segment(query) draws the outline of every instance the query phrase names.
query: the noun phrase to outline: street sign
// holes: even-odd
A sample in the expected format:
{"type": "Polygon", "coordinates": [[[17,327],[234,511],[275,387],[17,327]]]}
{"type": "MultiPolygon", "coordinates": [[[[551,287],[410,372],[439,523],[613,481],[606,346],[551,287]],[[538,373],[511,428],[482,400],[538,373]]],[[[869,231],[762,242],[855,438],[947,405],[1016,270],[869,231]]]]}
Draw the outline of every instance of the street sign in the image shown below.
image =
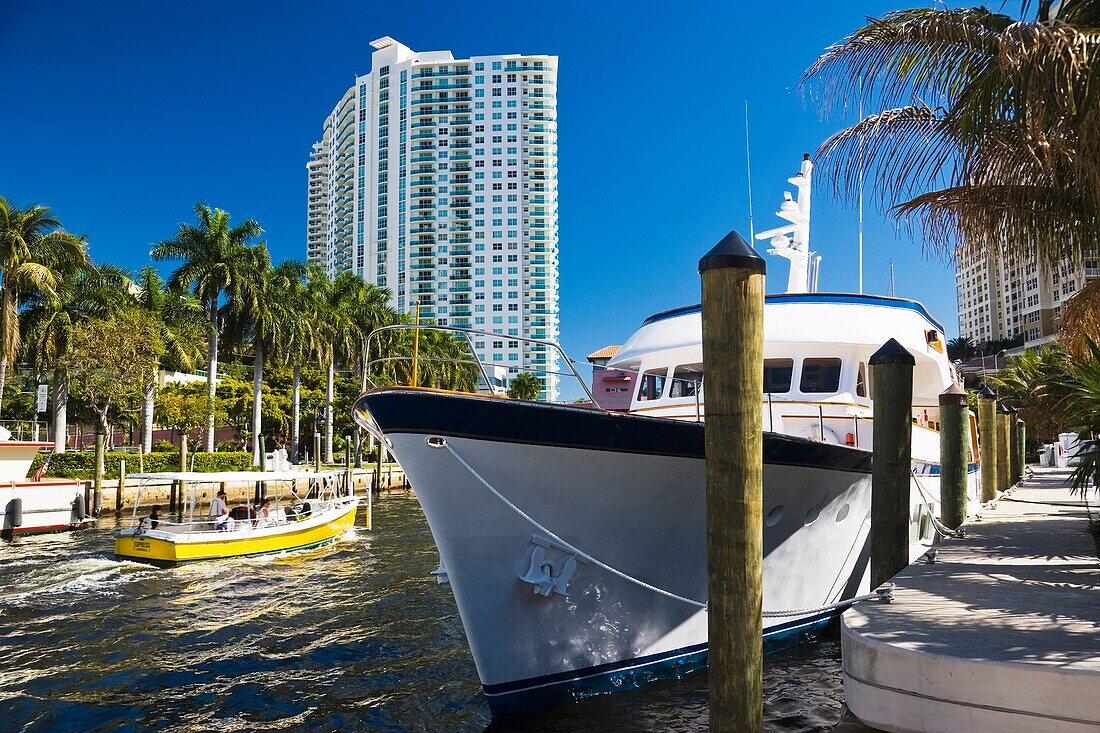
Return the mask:
{"type": "Polygon", "coordinates": [[[37,386],[36,401],[36,412],[45,412],[47,408],[48,392],[48,384],[41,384],[37,386]]]}

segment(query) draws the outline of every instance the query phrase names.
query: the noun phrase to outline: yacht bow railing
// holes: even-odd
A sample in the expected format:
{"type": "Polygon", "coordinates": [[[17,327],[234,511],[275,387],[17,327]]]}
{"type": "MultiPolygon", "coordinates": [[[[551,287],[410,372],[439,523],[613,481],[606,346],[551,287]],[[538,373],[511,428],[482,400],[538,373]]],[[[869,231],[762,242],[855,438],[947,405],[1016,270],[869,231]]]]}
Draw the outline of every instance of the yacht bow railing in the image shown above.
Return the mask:
{"type": "Polygon", "coordinates": [[[371,376],[372,368],[394,362],[441,362],[476,366],[488,392],[492,394],[502,393],[506,389],[495,384],[485,366],[506,369],[510,373],[526,372],[536,374],[572,377],[580,386],[583,392],[596,408],[603,409],[595,400],[589,387],[575,367],[575,363],[556,342],[515,335],[508,335],[491,331],[434,324],[393,324],[374,329],[368,337],[365,345],[366,359],[365,370],[368,382],[373,386],[379,386],[371,376]],[[409,355],[385,354],[372,358],[372,348],[379,340],[380,334],[392,331],[431,331],[458,334],[464,337],[471,359],[409,355]],[[474,336],[527,343],[545,347],[556,351],[570,371],[547,369],[538,370],[528,365],[487,363],[479,359],[473,340],[474,336]]]}

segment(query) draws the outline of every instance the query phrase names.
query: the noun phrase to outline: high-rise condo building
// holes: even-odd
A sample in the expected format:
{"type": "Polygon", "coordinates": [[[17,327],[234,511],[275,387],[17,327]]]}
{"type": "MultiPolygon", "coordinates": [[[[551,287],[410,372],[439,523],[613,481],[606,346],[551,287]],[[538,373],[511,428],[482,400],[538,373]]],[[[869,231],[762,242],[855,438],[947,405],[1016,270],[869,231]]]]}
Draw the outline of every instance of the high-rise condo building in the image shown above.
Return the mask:
{"type": "Polygon", "coordinates": [[[509,375],[531,370],[540,380],[543,399],[557,399],[559,359],[555,350],[519,338],[558,341],[557,130],[556,99],[557,57],[545,55],[488,55],[456,60],[450,51],[416,52],[386,36],[372,42],[372,67],[342,97],[328,116],[308,163],[308,261],[322,265],[332,274],[350,270],[391,292],[394,307],[408,313],[420,302],[420,315],[439,324],[490,331],[495,336],[473,336],[481,361],[507,369],[509,375]]]}
{"type": "Polygon", "coordinates": [[[1095,254],[1086,256],[1076,264],[1064,259],[1057,267],[1042,266],[1033,258],[1004,257],[991,254],[982,256],[963,258],[958,265],[956,277],[960,336],[967,337],[977,344],[1010,339],[1022,336],[1025,348],[1033,348],[1053,340],[1060,329],[1062,305],[1089,281],[1100,276],[1100,264],[1095,254]]]}

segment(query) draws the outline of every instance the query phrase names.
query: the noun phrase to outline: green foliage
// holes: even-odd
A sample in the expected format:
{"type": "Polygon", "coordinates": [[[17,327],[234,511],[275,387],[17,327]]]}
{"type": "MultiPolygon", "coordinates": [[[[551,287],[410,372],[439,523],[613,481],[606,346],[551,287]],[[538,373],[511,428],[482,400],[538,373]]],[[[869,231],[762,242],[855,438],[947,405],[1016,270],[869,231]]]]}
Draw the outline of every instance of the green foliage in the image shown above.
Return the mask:
{"type": "Polygon", "coordinates": [[[541,389],[538,379],[532,374],[528,372],[521,372],[511,379],[508,391],[508,396],[514,399],[532,401],[537,400],[541,389]]]}
{"type": "Polygon", "coordinates": [[[1075,366],[1059,345],[1055,344],[1040,351],[1032,350],[1010,358],[1004,368],[990,380],[1000,399],[1017,408],[1028,426],[1030,432],[1045,442],[1053,442],[1072,418],[1068,397],[1073,390],[1075,366]]]}
{"type": "Polygon", "coordinates": [[[161,439],[152,443],[152,452],[170,452],[176,449],[171,440],[161,439]]]}
{"type": "Polygon", "coordinates": [[[1083,447],[1083,456],[1073,475],[1074,489],[1083,492],[1091,485],[1100,490],[1100,442],[1096,438],[1100,433],[1100,348],[1090,339],[1085,339],[1086,354],[1081,358],[1070,357],[1057,343],[1040,351],[1030,351],[1012,358],[1007,366],[992,381],[999,398],[1016,407],[1027,424],[1029,434],[1037,437],[1043,442],[1054,442],[1060,432],[1072,431],[1078,433],[1083,447]]]}
{"type": "Polygon", "coordinates": [[[967,337],[957,337],[948,341],[947,348],[948,358],[952,360],[966,360],[975,354],[975,347],[972,341],[967,337]]]}
{"type": "MultiPolygon", "coordinates": [[[[68,451],[53,455],[46,476],[90,480],[94,475],[94,451],[68,451]]],[[[237,451],[233,452],[205,453],[201,452],[191,454],[194,458],[194,470],[203,472],[224,471],[252,471],[251,453],[237,451]]],[[[139,455],[135,453],[112,451],[105,454],[106,479],[118,479],[121,459],[126,461],[128,474],[138,473],[140,464],[139,455]]],[[[178,451],[156,451],[144,455],[144,472],[178,471],[179,467],[179,455],[178,451]]],[[[30,473],[34,473],[44,460],[44,454],[39,454],[33,461],[30,473]]]]}
{"type": "Polygon", "coordinates": [[[157,368],[159,356],[165,349],[157,326],[148,313],[138,309],[129,309],[87,324],[70,336],[70,349],[60,362],[68,374],[71,394],[86,400],[97,411],[103,429],[108,426],[110,409],[136,403],[143,398],[143,392],[149,374],[157,368]]]}
{"type": "Polygon", "coordinates": [[[831,137],[818,151],[818,174],[853,199],[862,193],[866,174],[886,209],[922,232],[926,243],[948,257],[1008,252],[1053,263],[1100,247],[1100,100],[1093,75],[1100,71],[1094,48],[1100,10],[1096,2],[1040,2],[1032,17],[1032,4],[1024,1],[1020,17],[979,7],[955,8],[939,5],[887,12],[828,47],[804,76],[804,83],[825,109],[849,113],[858,101],[869,105],[871,115],[831,137]]]}
{"type": "Polygon", "coordinates": [[[191,432],[200,428],[205,424],[207,417],[207,398],[205,385],[200,382],[192,386],[163,390],[154,407],[154,419],[156,423],[170,428],[181,434],[191,432]]]}

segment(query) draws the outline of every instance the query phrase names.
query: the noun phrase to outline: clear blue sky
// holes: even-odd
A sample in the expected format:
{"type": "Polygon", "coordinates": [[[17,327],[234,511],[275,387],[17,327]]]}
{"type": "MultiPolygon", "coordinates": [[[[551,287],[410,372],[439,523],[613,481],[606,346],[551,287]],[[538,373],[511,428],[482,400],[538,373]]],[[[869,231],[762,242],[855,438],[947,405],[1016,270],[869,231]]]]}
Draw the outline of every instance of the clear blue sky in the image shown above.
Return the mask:
{"type": "MultiPolygon", "coordinates": [[[[844,120],[824,120],[793,91],[800,74],[824,48],[871,16],[915,3],[851,2],[594,3],[170,2],[31,2],[7,0],[0,5],[0,69],[5,80],[0,193],[19,204],[50,204],[69,229],[89,236],[94,259],[136,269],[145,263],[151,242],[170,236],[199,199],[262,223],[274,258],[305,257],[306,159],[324,118],[357,75],[370,69],[370,40],[387,34],[417,50],[451,49],[457,56],[486,53],[548,53],[560,56],[559,105],[561,342],[573,358],[628,337],[648,313],[698,301],[697,259],[731,228],[748,234],[743,115],[745,99],[750,103],[755,220],[757,231],[779,224],[773,213],[805,150],[812,152],[844,120]]],[[[889,261],[895,261],[898,295],[922,300],[955,336],[953,272],[869,206],[866,211],[865,291],[887,293],[889,261]]],[[[821,290],[856,291],[856,214],[828,198],[829,181],[817,180],[810,244],[823,255],[821,290]]],[[[769,256],[769,292],[785,288],[785,261],[769,256]]]]}

